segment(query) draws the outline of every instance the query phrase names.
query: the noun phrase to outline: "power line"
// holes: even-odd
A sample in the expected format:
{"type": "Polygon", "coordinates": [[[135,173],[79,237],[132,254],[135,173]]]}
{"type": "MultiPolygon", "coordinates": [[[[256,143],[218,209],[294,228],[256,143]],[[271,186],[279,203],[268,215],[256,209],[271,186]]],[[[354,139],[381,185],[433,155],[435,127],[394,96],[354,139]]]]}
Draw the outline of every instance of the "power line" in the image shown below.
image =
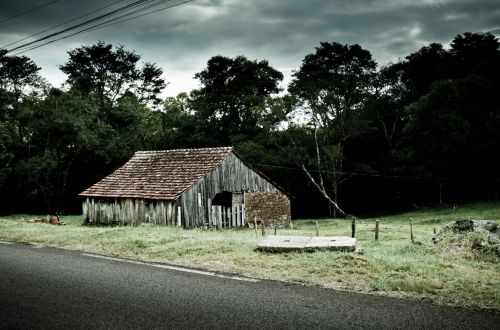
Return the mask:
{"type": "MultiPolygon", "coordinates": [[[[307,170],[310,172],[318,172],[335,174],[356,176],[373,177],[385,178],[402,179],[425,180],[444,181],[483,182],[500,182],[500,179],[494,179],[490,180],[484,179],[462,178],[431,177],[413,176],[390,175],[380,174],[361,173],[353,172],[327,171],[313,170],[307,170]]],[[[293,170],[296,171],[303,171],[303,169],[296,167],[290,167],[273,165],[267,164],[257,163],[254,165],[265,167],[293,170]]]]}
{"type": "MultiPolygon", "coordinates": [[[[126,19],[114,22],[115,23],[108,24],[101,27],[94,28],[91,30],[90,31],[96,30],[110,26],[114,25],[131,20],[137,18],[138,18],[161,11],[171,8],[179,6],[183,4],[188,3],[193,1],[195,0],[185,0],[185,1],[172,5],[153,11],[143,14],[139,15],[126,19]]],[[[165,2],[168,2],[172,0],[169,0],[165,2]]]]}
{"type": "Polygon", "coordinates": [[[8,52],[12,52],[17,50],[40,42],[41,41],[46,40],[53,37],[70,31],[75,29],[92,23],[102,19],[116,14],[130,9],[149,1],[150,0],[139,0],[129,4],[121,7],[110,12],[105,13],[91,19],[64,29],[56,32],[36,40],[27,43],[8,50],[8,52]]]}
{"type": "Polygon", "coordinates": [[[4,45],[0,47],[1,48],[5,48],[12,45],[16,44],[20,42],[28,39],[46,32],[56,28],[72,22],[84,17],[102,10],[124,1],[125,0],[118,0],[108,5],[104,6],[92,11],[86,13],[77,17],[71,19],[59,24],[55,25],[44,30],[18,40],[9,44],[4,45]]]}
{"type": "Polygon", "coordinates": [[[50,5],[56,2],[61,1],[59,0],[54,0],[49,2],[33,8],[31,9],[20,13],[7,18],[0,21],[0,24],[15,18],[19,17],[37,10],[50,5]]]}
{"type": "Polygon", "coordinates": [[[139,4],[134,3],[132,7],[122,10],[119,9],[116,11],[102,15],[97,18],[84,22],[40,39],[20,46],[10,50],[9,52],[17,50],[19,51],[15,55],[20,54],[46,45],[72,36],[106,27],[123,22],[151,14],[174,7],[190,2],[195,0],[188,0],[158,9],[142,14],[134,16],[130,18],[122,19],[131,15],[135,14],[171,1],[171,0],[158,0],[148,4],[149,1],[142,2],[139,4]],[[68,35],[36,45],[35,44],[39,42],[84,26],[98,21],[104,18],[118,14],[121,12],[126,12],[122,16],[114,17],[104,22],[102,22],[68,35]],[[143,7],[136,10],[127,12],[129,10],[135,7],[143,7]]]}
{"type": "MultiPolygon", "coordinates": [[[[136,16],[127,19],[121,20],[120,19],[151,8],[156,7],[164,3],[169,2],[173,0],[160,0],[145,7],[122,15],[118,17],[113,18],[105,22],[100,23],[94,26],[84,30],[81,32],[87,32],[113,25],[139,17],[140,17],[156,12],[160,11],[161,9],[150,12],[136,16]]],[[[192,0],[166,7],[169,8],[177,6],[186,2],[194,1],[192,0]]]]}
{"type": "MultiPolygon", "coordinates": [[[[142,9],[109,20],[95,25],[68,35],[62,37],[57,39],[51,40],[39,45],[35,45],[30,48],[23,50],[19,51],[16,55],[41,47],[54,42],[74,36],[80,34],[96,30],[127,21],[140,17],[154,13],[174,7],[190,2],[195,0],[186,0],[186,1],[172,5],[153,11],[126,19],[115,22],[116,20],[130,15],[136,12],[144,11],[142,9]]],[[[151,5],[143,9],[148,9],[155,6],[162,4],[160,3],[153,5],[151,5]]],[[[163,0],[160,2],[168,2],[172,0],[163,0]]]]}

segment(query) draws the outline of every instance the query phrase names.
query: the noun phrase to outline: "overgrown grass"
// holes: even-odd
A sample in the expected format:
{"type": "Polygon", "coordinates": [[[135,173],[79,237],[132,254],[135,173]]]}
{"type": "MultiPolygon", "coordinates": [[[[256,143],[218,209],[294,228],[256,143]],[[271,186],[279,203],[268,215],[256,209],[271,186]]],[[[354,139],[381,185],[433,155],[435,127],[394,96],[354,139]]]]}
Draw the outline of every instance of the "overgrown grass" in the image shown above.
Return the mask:
{"type": "MultiPolygon", "coordinates": [[[[80,216],[66,216],[67,227],[26,222],[35,216],[23,215],[0,217],[0,239],[27,242],[37,245],[58,247],[106,255],[182,265],[269,279],[290,281],[319,286],[404,297],[425,298],[439,304],[458,306],[481,307],[500,309],[500,259],[493,253],[486,253],[477,242],[484,242],[484,237],[472,234],[465,238],[452,237],[437,245],[432,244],[433,228],[440,229],[442,225],[457,219],[477,219],[500,220],[500,203],[479,203],[460,207],[423,210],[392,216],[357,220],[357,237],[363,253],[320,251],[312,253],[286,253],[274,254],[256,251],[255,247],[262,238],[260,233],[250,229],[238,229],[215,231],[198,229],[186,230],[173,227],[161,227],[145,225],[134,227],[110,227],[82,226],[80,216]],[[409,218],[412,218],[415,240],[422,245],[415,245],[410,242],[409,218]],[[380,241],[374,240],[375,219],[380,221],[380,241]]],[[[319,220],[319,236],[351,235],[351,222],[347,220],[319,220]]],[[[279,235],[315,235],[315,220],[296,220],[293,230],[278,230],[279,235]]]]}

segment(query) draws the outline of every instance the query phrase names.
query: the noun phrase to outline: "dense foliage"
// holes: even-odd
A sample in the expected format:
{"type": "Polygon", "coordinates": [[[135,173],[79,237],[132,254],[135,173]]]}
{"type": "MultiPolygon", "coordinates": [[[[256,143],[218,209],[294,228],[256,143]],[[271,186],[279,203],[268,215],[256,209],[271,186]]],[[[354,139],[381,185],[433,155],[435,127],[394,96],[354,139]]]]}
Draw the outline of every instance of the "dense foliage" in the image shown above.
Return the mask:
{"type": "Polygon", "coordinates": [[[465,33],[455,37],[448,48],[436,43],[425,46],[401,60],[378,68],[369,51],[356,44],[351,45],[323,42],[303,60],[286,89],[280,86],[283,75],[265,60],[250,60],[243,56],[230,58],[218,55],[209,59],[206,68],[195,75],[201,88],[163,100],[159,98],[165,85],[162,69],[150,63],[139,66],[140,56],[122,46],[117,47],[102,42],[68,51],[68,61],[59,68],[68,76],[64,88],[52,88],[39,74],[40,68],[26,56],[11,56],[0,49],[0,213],[25,212],[79,212],[79,192],[120,166],[137,150],[234,145],[238,153],[293,195],[293,211],[296,216],[314,216],[337,212],[357,214],[404,209],[420,205],[498,198],[500,187],[498,151],[500,147],[500,49],[498,38],[488,33],[465,33]]]}

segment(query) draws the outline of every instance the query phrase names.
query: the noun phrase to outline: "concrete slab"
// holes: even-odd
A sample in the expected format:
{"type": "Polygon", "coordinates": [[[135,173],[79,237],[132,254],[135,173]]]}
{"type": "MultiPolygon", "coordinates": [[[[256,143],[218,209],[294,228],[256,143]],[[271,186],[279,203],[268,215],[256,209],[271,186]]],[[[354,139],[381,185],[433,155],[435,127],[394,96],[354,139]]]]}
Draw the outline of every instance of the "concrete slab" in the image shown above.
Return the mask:
{"type": "Polygon", "coordinates": [[[270,235],[258,244],[257,249],[264,251],[278,252],[295,251],[333,250],[338,251],[355,251],[356,247],[356,239],[354,238],[344,236],[324,237],[291,236],[270,235]]]}

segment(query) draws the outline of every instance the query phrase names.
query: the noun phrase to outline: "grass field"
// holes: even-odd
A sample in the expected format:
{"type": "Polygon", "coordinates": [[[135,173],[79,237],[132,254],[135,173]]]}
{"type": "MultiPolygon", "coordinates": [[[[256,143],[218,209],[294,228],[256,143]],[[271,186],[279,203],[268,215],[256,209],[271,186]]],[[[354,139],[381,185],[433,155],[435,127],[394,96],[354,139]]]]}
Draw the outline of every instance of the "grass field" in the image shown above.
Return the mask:
{"type": "MultiPolygon", "coordinates": [[[[67,226],[59,226],[26,222],[36,216],[22,215],[0,217],[0,239],[25,242],[41,246],[50,246],[120,257],[182,265],[266,279],[282,280],[326,287],[402,297],[425,298],[439,304],[500,309],[500,258],[486,246],[479,250],[471,247],[485,245],[484,236],[471,234],[459,245],[449,248],[450,239],[435,246],[431,241],[434,227],[438,230],[447,222],[460,219],[487,219],[500,223],[500,203],[479,203],[459,207],[424,210],[384,217],[357,219],[357,243],[362,247],[362,254],[356,253],[321,251],[310,253],[286,253],[274,254],[256,251],[255,246],[262,238],[260,231],[257,235],[253,229],[236,229],[217,231],[197,229],[187,230],[171,227],[160,227],[145,225],[134,227],[104,227],[82,226],[80,216],[64,216],[67,226]],[[410,243],[409,218],[412,218],[415,240],[423,244],[417,245],[410,243]],[[375,219],[380,221],[380,241],[374,240],[375,219]]],[[[351,235],[351,222],[347,220],[319,220],[319,236],[351,235]]],[[[278,230],[279,235],[315,235],[315,220],[295,220],[293,230],[278,230]]]]}

